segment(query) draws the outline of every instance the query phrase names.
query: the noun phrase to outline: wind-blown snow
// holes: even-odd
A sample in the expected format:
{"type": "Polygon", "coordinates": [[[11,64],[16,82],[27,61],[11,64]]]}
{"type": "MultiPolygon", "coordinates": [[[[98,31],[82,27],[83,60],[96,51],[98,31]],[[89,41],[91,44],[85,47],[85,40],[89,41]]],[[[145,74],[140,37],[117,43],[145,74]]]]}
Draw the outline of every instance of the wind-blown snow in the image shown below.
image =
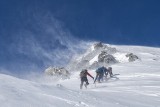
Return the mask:
{"type": "MultiPolygon", "coordinates": [[[[123,58],[124,54],[117,54],[117,59],[121,60],[126,63],[119,63],[112,66],[114,74],[121,74],[117,78],[113,78],[106,81],[102,83],[93,84],[93,80],[89,77],[88,77],[90,85],[89,84],[88,89],[84,89],[80,90],[79,88],[80,82],[79,75],[79,71],[73,73],[70,79],[56,81],[51,81],[45,82],[44,78],[41,77],[42,81],[34,81],[21,79],[11,76],[3,74],[0,74],[0,101],[1,107],[159,107],[160,103],[160,62],[160,48],[145,47],[135,46],[115,46],[118,51],[128,52],[132,52],[139,56],[141,60],[133,62],[126,62],[123,58]]],[[[95,75],[94,70],[88,70],[94,77],[95,75]]]]}
{"type": "Polygon", "coordinates": [[[89,61],[90,65],[94,63],[96,61],[98,61],[98,56],[97,54],[94,58],[89,61]]]}

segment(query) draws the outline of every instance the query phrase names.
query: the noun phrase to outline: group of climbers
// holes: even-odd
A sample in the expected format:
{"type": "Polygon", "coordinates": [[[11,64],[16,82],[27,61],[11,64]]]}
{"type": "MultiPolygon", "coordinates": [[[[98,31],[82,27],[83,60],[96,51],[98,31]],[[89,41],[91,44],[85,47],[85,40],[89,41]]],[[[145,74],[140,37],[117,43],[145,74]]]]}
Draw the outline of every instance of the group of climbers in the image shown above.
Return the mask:
{"type": "Polygon", "coordinates": [[[86,88],[88,84],[89,86],[88,78],[87,80],[87,75],[91,77],[94,81],[94,84],[97,80],[99,83],[103,81],[104,77],[107,78],[108,73],[109,74],[111,78],[113,76],[112,69],[112,67],[109,67],[107,68],[103,66],[101,67],[99,67],[96,71],[96,76],[94,80],[94,77],[90,74],[89,74],[87,69],[83,69],[80,73],[81,82],[80,87],[81,90],[83,86],[83,83],[86,88]],[[85,85],[84,83],[85,81],[85,85]]]}

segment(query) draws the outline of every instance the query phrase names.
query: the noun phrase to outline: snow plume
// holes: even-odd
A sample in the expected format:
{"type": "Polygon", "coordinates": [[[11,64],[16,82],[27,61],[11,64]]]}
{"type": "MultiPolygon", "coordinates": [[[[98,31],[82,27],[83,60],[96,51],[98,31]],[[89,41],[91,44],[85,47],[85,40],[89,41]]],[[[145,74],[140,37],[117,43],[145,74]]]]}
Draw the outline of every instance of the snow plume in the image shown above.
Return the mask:
{"type": "Polygon", "coordinates": [[[22,27],[17,30],[19,31],[12,32],[11,37],[12,42],[8,45],[8,56],[10,60],[11,58],[10,62],[6,61],[5,65],[4,63],[4,68],[6,68],[12,71],[12,72],[15,71],[19,73],[25,73],[31,71],[44,71],[46,67],[53,66],[65,66],[75,54],[81,53],[85,50],[87,43],[76,38],[65,28],[65,25],[57,19],[51,14],[50,13],[47,13],[43,14],[32,14],[28,18],[26,14],[26,21],[22,23],[22,27]]]}

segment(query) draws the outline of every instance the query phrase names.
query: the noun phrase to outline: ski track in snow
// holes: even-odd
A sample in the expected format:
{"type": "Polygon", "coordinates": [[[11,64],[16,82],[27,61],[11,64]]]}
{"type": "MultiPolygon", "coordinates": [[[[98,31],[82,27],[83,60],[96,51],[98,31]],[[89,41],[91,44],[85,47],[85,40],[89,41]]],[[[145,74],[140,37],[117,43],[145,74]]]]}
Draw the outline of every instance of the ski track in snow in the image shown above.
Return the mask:
{"type": "MultiPolygon", "coordinates": [[[[125,59],[123,62],[112,66],[114,74],[121,74],[115,77],[118,78],[111,78],[106,81],[99,83],[93,84],[93,80],[89,77],[88,78],[90,84],[87,89],[83,88],[81,91],[79,88],[80,85],[79,72],[75,72],[70,79],[62,80],[56,82],[50,81],[50,84],[40,81],[36,82],[17,78],[4,74],[0,74],[0,101],[1,107],[160,107],[160,66],[159,68],[160,63],[159,58],[160,60],[160,49],[158,48],[145,47],[129,46],[115,46],[117,49],[125,52],[126,50],[130,52],[136,53],[142,60],[138,61],[127,63],[125,59]]],[[[95,75],[95,70],[88,70],[94,77],[95,75]]],[[[124,59],[124,55],[120,55],[118,52],[119,60],[124,59]]]]}

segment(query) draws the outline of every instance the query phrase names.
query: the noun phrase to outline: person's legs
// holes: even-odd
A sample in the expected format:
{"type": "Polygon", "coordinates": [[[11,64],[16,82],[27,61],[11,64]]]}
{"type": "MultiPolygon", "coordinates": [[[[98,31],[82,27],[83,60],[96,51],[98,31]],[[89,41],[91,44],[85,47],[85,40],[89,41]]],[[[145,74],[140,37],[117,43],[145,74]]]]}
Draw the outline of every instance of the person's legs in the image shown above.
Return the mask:
{"type": "Polygon", "coordinates": [[[101,81],[103,81],[104,77],[104,73],[102,73],[101,77],[101,81]]]}
{"type": "Polygon", "coordinates": [[[112,70],[109,71],[110,77],[114,76],[113,75],[112,70]]]}
{"type": "Polygon", "coordinates": [[[103,74],[99,74],[98,81],[99,82],[101,82],[101,80],[103,76],[103,74]]]}
{"type": "Polygon", "coordinates": [[[81,80],[80,89],[82,89],[83,85],[83,83],[86,88],[88,87],[86,86],[90,84],[89,83],[87,77],[82,77],[81,80]],[[85,81],[87,83],[84,84],[85,81]]]}
{"type": "Polygon", "coordinates": [[[85,79],[86,84],[84,84],[87,89],[87,85],[89,85],[89,83],[87,77],[85,79]]]}
{"type": "Polygon", "coordinates": [[[95,76],[94,84],[98,79],[98,73],[96,73],[96,78],[95,76]]]}
{"type": "Polygon", "coordinates": [[[80,89],[82,89],[84,81],[84,78],[82,76],[81,80],[80,89]]]}

